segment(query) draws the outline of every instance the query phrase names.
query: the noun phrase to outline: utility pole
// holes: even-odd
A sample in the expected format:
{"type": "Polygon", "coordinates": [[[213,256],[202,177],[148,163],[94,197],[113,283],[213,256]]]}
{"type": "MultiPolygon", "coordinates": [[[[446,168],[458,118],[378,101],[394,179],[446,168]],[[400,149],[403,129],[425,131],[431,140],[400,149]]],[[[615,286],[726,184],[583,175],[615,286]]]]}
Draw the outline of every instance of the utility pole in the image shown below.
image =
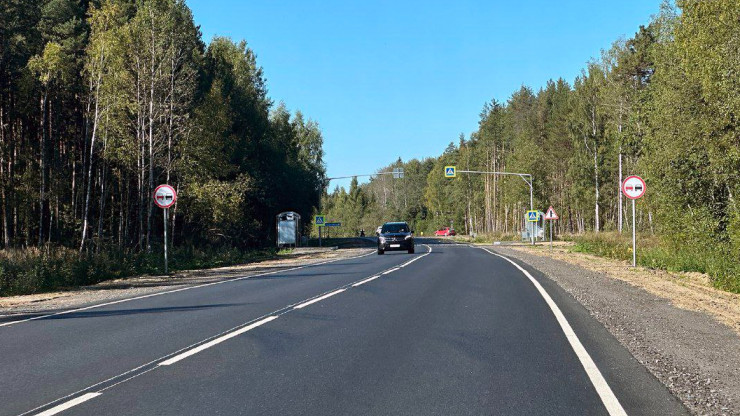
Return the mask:
{"type": "MultiPolygon", "coordinates": [[[[531,174],[525,173],[502,172],[490,171],[480,171],[458,170],[454,171],[459,173],[480,174],[501,175],[518,176],[526,182],[529,187],[530,203],[530,210],[534,210],[533,205],[533,178],[531,174]]],[[[531,225],[531,230],[530,234],[531,240],[532,245],[535,245],[534,226],[535,225],[531,225]]]]}
{"type": "MultiPolygon", "coordinates": [[[[404,168],[393,168],[393,170],[388,172],[380,172],[372,174],[363,174],[351,175],[336,177],[326,178],[324,182],[322,189],[322,198],[323,196],[323,190],[328,187],[329,183],[333,180],[343,179],[347,179],[361,177],[372,177],[386,175],[391,175],[395,179],[404,179],[404,168]]],[[[319,226],[319,246],[321,246],[321,228],[324,228],[319,226]]],[[[319,204],[319,213],[322,214],[321,211],[321,198],[319,204]]]]}

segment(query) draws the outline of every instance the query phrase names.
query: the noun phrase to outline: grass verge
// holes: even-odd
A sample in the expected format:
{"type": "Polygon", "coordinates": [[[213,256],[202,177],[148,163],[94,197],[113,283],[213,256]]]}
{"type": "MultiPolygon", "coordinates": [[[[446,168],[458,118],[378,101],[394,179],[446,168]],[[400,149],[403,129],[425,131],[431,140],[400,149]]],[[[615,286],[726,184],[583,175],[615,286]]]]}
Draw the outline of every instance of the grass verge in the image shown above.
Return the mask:
{"type": "MultiPolygon", "coordinates": [[[[703,246],[699,247],[664,241],[654,236],[639,236],[637,240],[637,264],[645,267],[676,272],[698,272],[707,274],[716,288],[740,294],[740,265],[727,250],[716,246],[703,246]]],[[[632,246],[631,235],[612,232],[601,232],[578,235],[562,236],[562,239],[569,240],[575,243],[573,251],[587,253],[610,258],[630,261],[632,257],[632,246]]]]}
{"type": "MultiPolygon", "coordinates": [[[[94,284],[107,280],[146,274],[163,274],[163,257],[160,249],[149,253],[134,253],[119,251],[109,251],[95,254],[81,255],[75,250],[62,247],[46,247],[42,249],[13,249],[0,251],[0,296],[33,294],[94,284]]],[[[176,271],[220,267],[257,261],[273,258],[278,254],[274,248],[245,251],[234,248],[200,249],[190,247],[171,250],[169,254],[169,268],[171,272],[176,271]]]]}

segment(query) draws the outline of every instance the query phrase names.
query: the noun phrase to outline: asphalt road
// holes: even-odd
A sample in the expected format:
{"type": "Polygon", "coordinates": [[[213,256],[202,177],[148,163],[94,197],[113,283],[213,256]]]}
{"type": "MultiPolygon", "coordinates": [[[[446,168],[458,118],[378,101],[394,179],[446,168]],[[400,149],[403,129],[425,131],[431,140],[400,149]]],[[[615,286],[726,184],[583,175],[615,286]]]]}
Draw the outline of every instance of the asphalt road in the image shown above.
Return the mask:
{"type": "Polygon", "coordinates": [[[416,254],[396,253],[374,254],[271,274],[219,283],[0,326],[0,414],[157,415],[415,414],[578,415],[624,414],[669,415],[687,414],[683,406],[571,297],[540,273],[479,248],[418,240],[416,254]]]}

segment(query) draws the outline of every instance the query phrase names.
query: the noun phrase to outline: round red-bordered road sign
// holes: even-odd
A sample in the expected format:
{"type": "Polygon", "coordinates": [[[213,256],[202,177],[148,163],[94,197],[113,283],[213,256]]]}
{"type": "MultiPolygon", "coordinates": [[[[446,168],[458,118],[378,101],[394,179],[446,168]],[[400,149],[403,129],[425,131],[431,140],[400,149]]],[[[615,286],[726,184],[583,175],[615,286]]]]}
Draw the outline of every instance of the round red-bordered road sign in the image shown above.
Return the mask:
{"type": "Polygon", "coordinates": [[[640,177],[635,175],[631,175],[625,179],[622,185],[622,191],[625,196],[630,199],[637,199],[641,198],[644,194],[646,190],[646,184],[644,180],[640,177]]]}
{"type": "Polygon", "coordinates": [[[175,189],[172,186],[164,184],[166,185],[159,185],[155,190],[153,194],[154,203],[161,208],[168,208],[172,206],[176,201],[177,197],[175,189]]]}

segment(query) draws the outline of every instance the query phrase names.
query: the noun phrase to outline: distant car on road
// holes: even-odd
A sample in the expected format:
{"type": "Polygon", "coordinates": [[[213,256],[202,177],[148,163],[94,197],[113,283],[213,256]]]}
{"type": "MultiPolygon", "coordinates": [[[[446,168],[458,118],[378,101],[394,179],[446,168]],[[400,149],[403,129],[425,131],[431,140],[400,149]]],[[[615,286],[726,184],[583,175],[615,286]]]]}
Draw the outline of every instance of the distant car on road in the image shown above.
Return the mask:
{"type": "Polygon", "coordinates": [[[455,236],[456,234],[455,230],[450,228],[451,227],[444,227],[434,232],[436,237],[437,236],[455,236]]]}
{"type": "Polygon", "coordinates": [[[384,224],[381,228],[378,239],[378,255],[382,255],[386,251],[399,251],[404,250],[411,254],[415,251],[413,233],[409,226],[406,222],[389,222],[384,224]]]}

